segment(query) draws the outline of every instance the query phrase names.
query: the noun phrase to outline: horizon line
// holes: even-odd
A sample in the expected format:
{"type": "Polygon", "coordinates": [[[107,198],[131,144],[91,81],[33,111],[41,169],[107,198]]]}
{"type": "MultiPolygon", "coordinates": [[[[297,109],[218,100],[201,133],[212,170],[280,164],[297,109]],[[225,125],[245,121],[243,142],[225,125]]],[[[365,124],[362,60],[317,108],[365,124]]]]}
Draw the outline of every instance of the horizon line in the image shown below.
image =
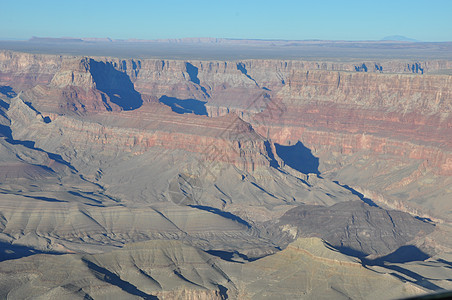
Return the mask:
{"type": "Polygon", "coordinates": [[[42,41],[48,40],[51,41],[65,40],[77,42],[184,42],[197,41],[199,43],[213,41],[246,41],[279,42],[389,42],[412,43],[450,43],[451,41],[425,41],[413,39],[397,35],[390,35],[392,36],[387,36],[380,39],[315,39],[283,39],[261,38],[245,38],[223,37],[196,37],[164,38],[147,39],[135,38],[127,38],[123,39],[119,38],[101,37],[80,37],[62,36],[58,37],[42,36],[32,36],[29,38],[14,38],[0,37],[0,41],[7,41],[28,42],[41,40],[42,41]]]}

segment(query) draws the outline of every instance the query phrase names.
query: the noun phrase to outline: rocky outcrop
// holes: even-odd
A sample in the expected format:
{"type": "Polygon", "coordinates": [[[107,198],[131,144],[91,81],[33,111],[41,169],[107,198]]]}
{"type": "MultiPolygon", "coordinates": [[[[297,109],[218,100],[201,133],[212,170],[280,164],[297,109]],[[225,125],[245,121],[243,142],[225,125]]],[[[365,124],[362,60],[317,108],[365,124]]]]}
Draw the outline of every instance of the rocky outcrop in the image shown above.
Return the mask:
{"type": "MultiPolygon", "coordinates": [[[[61,114],[93,115],[100,113],[96,122],[114,118],[120,123],[119,111],[134,109],[138,114],[148,115],[150,110],[176,120],[180,116],[161,111],[159,106],[146,106],[151,102],[156,102],[163,97],[174,97],[178,104],[185,99],[195,99],[202,100],[210,117],[218,117],[233,113],[252,126],[255,132],[266,138],[283,145],[294,144],[300,140],[319,155],[329,152],[339,153],[346,156],[369,150],[368,154],[398,156],[401,164],[425,164],[427,171],[440,176],[449,176],[452,171],[452,157],[450,152],[451,118],[451,75],[428,75],[440,70],[450,68],[450,61],[420,61],[394,60],[334,62],[263,60],[254,59],[239,61],[191,61],[156,59],[79,58],[66,56],[36,55],[3,51],[0,58],[0,83],[16,90],[27,89],[22,98],[37,110],[52,119],[61,114]],[[111,117],[100,115],[112,111],[111,117]]],[[[148,146],[166,144],[158,141],[166,137],[141,137],[141,133],[129,135],[121,145],[141,144],[141,152],[148,146]]],[[[196,133],[187,139],[181,138],[177,147],[202,152],[210,142],[205,139],[203,143],[195,137],[196,133]]],[[[336,155],[335,162],[328,165],[344,165],[336,155]]],[[[237,162],[237,156],[224,159],[237,162]]],[[[258,152],[265,153],[262,146],[257,146],[258,152]]],[[[407,180],[405,175],[401,177],[400,185],[407,180]]],[[[228,156],[223,150],[217,157],[228,156]]],[[[120,114],[130,121],[129,114],[120,114]]],[[[200,118],[198,123],[208,122],[200,118]]],[[[326,173],[332,169],[322,169],[326,173]]],[[[115,126],[112,120],[109,126],[115,126]]]]}
{"type": "Polygon", "coordinates": [[[51,82],[54,75],[60,71],[65,70],[71,63],[76,70],[78,61],[89,61],[90,65],[98,63],[108,65],[116,70],[127,74],[137,90],[143,94],[162,95],[172,91],[174,96],[190,98],[196,95],[196,98],[206,96],[205,91],[195,85],[199,84],[209,90],[215,90],[225,84],[229,87],[252,87],[256,85],[273,89],[284,85],[293,70],[304,70],[345,71],[349,72],[362,71],[381,73],[426,73],[452,68],[450,61],[433,60],[429,61],[405,61],[397,60],[334,62],[267,60],[252,59],[240,61],[193,61],[187,62],[175,60],[155,59],[127,59],[105,58],[99,57],[94,60],[87,58],[64,56],[31,54],[8,51],[0,51],[0,84],[13,86],[16,90],[27,89],[39,84],[45,85],[51,82]],[[191,72],[198,72],[194,81],[191,72]]]}
{"type": "Polygon", "coordinates": [[[27,89],[35,86],[39,84],[49,84],[56,72],[60,69],[63,58],[61,56],[49,55],[39,55],[24,53],[20,53],[8,51],[0,51],[0,84],[14,87],[14,89],[18,91],[27,89]]]}
{"type": "Polygon", "coordinates": [[[84,58],[77,58],[75,59],[64,59],[59,70],[55,74],[48,85],[38,85],[22,94],[39,110],[50,113],[65,114],[86,114],[104,111],[116,111],[136,109],[142,105],[143,101],[141,96],[134,88],[133,84],[125,73],[116,70],[111,63],[99,62],[92,59],[84,58]]]}
{"type": "Polygon", "coordinates": [[[254,132],[249,125],[236,116],[232,115],[215,118],[191,115],[187,116],[175,114],[167,107],[159,103],[148,104],[139,109],[132,112],[109,112],[104,114],[99,113],[82,120],[76,118],[55,115],[50,123],[46,123],[42,115],[35,112],[30,108],[18,97],[12,101],[8,114],[12,121],[11,127],[15,139],[36,141],[36,145],[50,151],[58,151],[70,160],[74,159],[77,155],[90,157],[93,153],[101,153],[105,155],[114,157],[118,152],[129,152],[135,155],[143,153],[152,147],[160,147],[164,149],[178,149],[201,154],[205,160],[230,163],[246,171],[252,171],[256,168],[270,164],[264,139],[254,132]],[[38,133],[40,138],[36,139],[38,133]]]}
{"type": "MultiPolygon", "coordinates": [[[[387,297],[399,297],[419,291],[393,277],[366,270],[358,261],[334,249],[361,257],[371,254],[383,261],[405,246],[422,245],[432,251],[448,251],[448,238],[440,242],[433,222],[449,224],[450,211],[451,137],[451,75],[430,75],[449,66],[449,61],[365,61],[331,62],[267,60],[214,61],[72,57],[35,55],[3,51],[0,56],[0,148],[0,239],[7,247],[3,253],[7,259],[18,257],[15,276],[1,282],[0,294],[20,297],[28,293],[45,297],[68,295],[105,297],[114,296],[220,298],[273,297],[375,297],[386,291],[387,297]],[[77,256],[61,256],[49,265],[72,265],[73,275],[44,281],[40,276],[50,269],[46,254],[35,260],[20,258],[34,251],[77,252],[77,256]],[[323,237],[329,244],[316,239],[298,240],[279,253],[253,262],[245,262],[274,253],[299,236],[323,237]],[[374,294],[368,287],[379,280],[385,281],[385,290],[374,294]],[[417,219],[407,213],[366,206],[373,201],[381,206],[395,208],[416,215],[417,219]],[[106,252],[129,243],[146,240],[164,240],[129,246],[114,252],[106,252]],[[221,261],[192,246],[196,246],[232,263],[221,261]],[[364,287],[360,289],[347,282],[348,278],[364,287]],[[189,247],[173,240],[183,240],[189,247]]],[[[431,282],[413,280],[417,285],[437,289],[431,282]]],[[[0,273],[12,274],[3,263],[0,273]]]]}
{"type": "Polygon", "coordinates": [[[451,76],[430,75],[420,76],[416,75],[386,74],[371,74],[336,72],[314,71],[302,71],[294,69],[291,74],[284,89],[280,92],[280,96],[285,102],[299,104],[314,101],[321,101],[349,105],[371,109],[389,110],[395,112],[407,112],[417,111],[422,114],[446,113],[450,111],[451,83],[451,76]]]}
{"type": "Polygon", "coordinates": [[[430,233],[434,230],[434,226],[416,219],[409,214],[398,211],[389,211],[360,202],[342,202],[329,207],[309,206],[300,206],[290,210],[280,218],[279,226],[290,225],[298,227],[298,232],[300,236],[308,237],[315,236],[326,240],[335,247],[342,250],[346,253],[362,257],[372,254],[382,256],[393,252],[418,236],[430,233]]]}
{"type": "Polygon", "coordinates": [[[66,255],[58,256],[42,255],[32,260],[24,258],[17,264],[7,266],[4,262],[0,267],[1,272],[4,278],[9,277],[7,281],[2,281],[2,289],[0,293],[1,297],[22,298],[26,296],[56,297],[62,299],[94,299],[98,298],[121,299],[137,298],[152,299],[228,299],[234,299],[237,293],[235,285],[221,269],[217,259],[198,249],[184,244],[178,241],[151,241],[146,243],[131,244],[122,249],[104,254],[80,256],[76,255],[66,255]],[[65,265],[68,269],[60,268],[65,265]]]}
{"type": "Polygon", "coordinates": [[[56,297],[64,299],[73,299],[100,298],[119,299],[140,297],[147,299],[253,299],[298,298],[302,295],[307,298],[327,298],[344,299],[348,298],[389,299],[421,294],[423,290],[410,282],[405,282],[388,274],[390,270],[381,269],[377,272],[367,269],[352,259],[335,251],[321,239],[299,239],[279,253],[251,263],[245,264],[223,261],[198,249],[176,241],[151,241],[127,245],[123,248],[108,253],[89,255],[61,255],[57,256],[45,254],[30,258],[23,258],[9,262],[0,262],[1,285],[0,296],[12,298],[22,298],[26,296],[56,297]]]}

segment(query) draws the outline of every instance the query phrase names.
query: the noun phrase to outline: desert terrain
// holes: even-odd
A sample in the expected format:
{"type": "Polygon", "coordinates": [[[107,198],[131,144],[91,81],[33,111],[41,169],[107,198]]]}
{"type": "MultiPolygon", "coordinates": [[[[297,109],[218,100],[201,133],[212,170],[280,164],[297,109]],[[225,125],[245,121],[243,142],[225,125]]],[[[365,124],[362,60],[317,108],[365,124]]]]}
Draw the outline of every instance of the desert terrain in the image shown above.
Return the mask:
{"type": "Polygon", "coordinates": [[[0,276],[0,299],[25,299],[394,299],[452,290],[452,43],[285,41],[198,39],[150,41],[121,41],[32,39],[31,41],[0,41],[0,276]]]}

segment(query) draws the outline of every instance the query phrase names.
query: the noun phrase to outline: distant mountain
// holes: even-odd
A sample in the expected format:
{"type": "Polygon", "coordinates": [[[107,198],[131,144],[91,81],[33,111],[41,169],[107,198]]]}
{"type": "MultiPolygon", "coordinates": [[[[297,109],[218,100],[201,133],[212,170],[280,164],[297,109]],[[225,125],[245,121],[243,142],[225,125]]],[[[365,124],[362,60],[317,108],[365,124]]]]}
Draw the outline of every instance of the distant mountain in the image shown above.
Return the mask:
{"type": "Polygon", "coordinates": [[[394,35],[390,36],[387,36],[382,39],[382,41],[397,41],[414,42],[419,42],[418,40],[414,39],[399,35],[394,35]]]}
{"type": "Polygon", "coordinates": [[[79,42],[83,42],[83,40],[79,38],[65,37],[60,38],[46,37],[36,37],[34,36],[27,41],[32,42],[38,42],[53,43],[58,42],[56,43],[79,42]]]}
{"type": "MultiPolygon", "coordinates": [[[[74,37],[38,37],[34,36],[27,40],[31,42],[58,43],[104,42],[116,42],[125,43],[129,42],[136,43],[159,43],[182,44],[220,44],[243,45],[257,45],[270,44],[274,46],[277,45],[292,46],[323,43],[355,43],[361,41],[355,41],[319,40],[289,40],[277,39],[273,40],[269,39],[245,39],[223,38],[199,37],[164,39],[137,39],[133,38],[127,39],[96,38],[84,37],[80,38],[74,37]]],[[[394,35],[390,36],[387,36],[379,41],[392,41],[415,42],[421,42],[421,41],[398,35],[394,35]]]]}

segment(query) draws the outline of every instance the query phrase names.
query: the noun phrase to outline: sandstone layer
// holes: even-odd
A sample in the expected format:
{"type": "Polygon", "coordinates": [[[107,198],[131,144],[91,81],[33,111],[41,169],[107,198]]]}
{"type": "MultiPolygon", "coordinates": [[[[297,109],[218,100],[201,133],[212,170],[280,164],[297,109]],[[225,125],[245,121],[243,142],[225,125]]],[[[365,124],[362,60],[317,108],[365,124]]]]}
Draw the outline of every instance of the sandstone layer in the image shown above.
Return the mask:
{"type": "Polygon", "coordinates": [[[355,261],[329,248],[320,239],[300,239],[278,254],[246,265],[230,262],[225,262],[200,250],[175,241],[171,242],[153,241],[129,245],[120,250],[113,251],[109,253],[84,256],[66,254],[61,256],[39,255],[33,259],[25,258],[8,263],[0,263],[0,276],[2,284],[1,297],[20,298],[31,294],[40,298],[57,297],[61,299],[170,299],[178,298],[191,299],[272,299],[276,297],[304,299],[333,297],[339,299],[357,298],[368,299],[390,299],[401,296],[413,295],[423,292],[411,283],[404,283],[384,272],[375,272],[365,268],[355,261]],[[55,271],[55,265],[66,264],[69,268],[66,272],[55,271]]]}
{"type": "Polygon", "coordinates": [[[61,56],[0,51],[0,240],[5,250],[0,253],[3,296],[19,298],[28,293],[41,297],[89,297],[195,298],[226,299],[292,297],[394,298],[447,288],[452,243],[450,236],[452,181],[452,76],[436,74],[451,66],[449,61],[380,60],[344,61],[257,60],[214,61],[61,56]],[[46,281],[47,271],[57,264],[70,264],[72,271],[57,275],[46,281]],[[440,272],[424,279],[435,268],[440,272]],[[380,290],[381,283],[392,288],[380,290]],[[82,273],[91,274],[84,280],[82,273]]]}

